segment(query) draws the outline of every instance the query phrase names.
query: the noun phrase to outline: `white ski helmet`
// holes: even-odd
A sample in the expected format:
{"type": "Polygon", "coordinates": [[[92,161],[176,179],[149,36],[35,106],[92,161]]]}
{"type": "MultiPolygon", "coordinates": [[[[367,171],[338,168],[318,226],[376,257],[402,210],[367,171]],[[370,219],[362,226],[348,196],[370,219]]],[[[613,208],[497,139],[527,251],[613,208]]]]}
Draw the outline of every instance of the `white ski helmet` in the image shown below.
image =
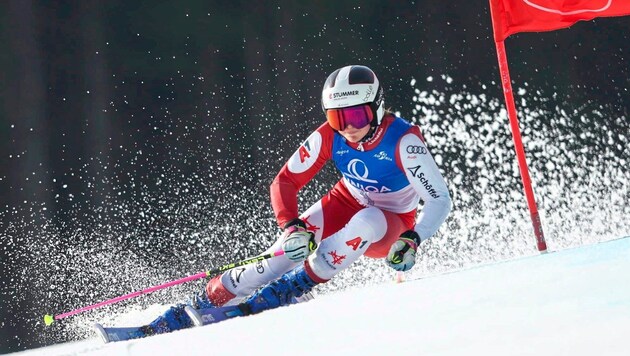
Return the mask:
{"type": "Polygon", "coordinates": [[[322,107],[325,113],[327,109],[336,109],[366,104],[370,104],[373,116],[377,120],[372,120],[371,125],[376,126],[381,123],[384,113],[384,101],[383,90],[376,75],[370,68],[360,65],[350,65],[336,70],[329,75],[324,85],[322,93],[322,107]]]}

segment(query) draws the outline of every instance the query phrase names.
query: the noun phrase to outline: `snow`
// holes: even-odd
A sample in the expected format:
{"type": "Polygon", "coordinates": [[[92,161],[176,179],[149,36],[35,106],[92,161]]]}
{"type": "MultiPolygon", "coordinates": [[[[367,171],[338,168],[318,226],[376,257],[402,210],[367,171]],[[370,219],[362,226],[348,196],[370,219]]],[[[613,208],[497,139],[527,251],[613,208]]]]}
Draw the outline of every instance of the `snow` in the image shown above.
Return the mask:
{"type": "Polygon", "coordinates": [[[104,344],[97,338],[21,352],[25,355],[157,355],[177,354],[198,355],[266,354],[281,355],[337,355],[360,354],[447,355],[628,355],[630,342],[625,332],[630,325],[630,236],[585,246],[500,262],[399,283],[388,283],[323,295],[310,302],[269,311],[258,315],[233,319],[222,323],[126,342],[104,344]]]}

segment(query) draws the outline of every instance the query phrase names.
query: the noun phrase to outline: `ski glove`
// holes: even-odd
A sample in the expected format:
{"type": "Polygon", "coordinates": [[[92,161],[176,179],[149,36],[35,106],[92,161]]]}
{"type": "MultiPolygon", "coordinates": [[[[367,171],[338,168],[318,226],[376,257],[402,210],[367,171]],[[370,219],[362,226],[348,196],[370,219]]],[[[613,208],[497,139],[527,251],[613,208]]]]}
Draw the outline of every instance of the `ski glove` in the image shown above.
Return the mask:
{"type": "Polygon", "coordinates": [[[386,258],[386,264],[397,271],[406,271],[412,268],[415,264],[416,252],[417,248],[421,241],[419,235],[413,230],[408,230],[401,234],[398,240],[391,245],[389,252],[386,258]]]}
{"type": "Polygon", "coordinates": [[[300,262],[305,260],[317,247],[314,233],[307,231],[305,222],[298,218],[296,218],[288,222],[285,226],[283,236],[282,248],[286,257],[295,262],[300,262]]]}

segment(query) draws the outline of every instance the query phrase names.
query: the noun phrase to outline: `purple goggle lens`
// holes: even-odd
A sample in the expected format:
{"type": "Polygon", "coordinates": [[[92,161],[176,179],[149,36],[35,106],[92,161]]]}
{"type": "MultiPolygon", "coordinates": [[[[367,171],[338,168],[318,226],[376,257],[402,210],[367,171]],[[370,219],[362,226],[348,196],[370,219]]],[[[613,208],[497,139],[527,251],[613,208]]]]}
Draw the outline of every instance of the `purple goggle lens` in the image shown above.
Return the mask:
{"type": "Polygon", "coordinates": [[[326,115],[329,125],[335,130],[342,131],[349,125],[353,126],[356,129],[360,129],[366,126],[373,120],[374,116],[369,104],[365,104],[361,105],[337,109],[326,109],[326,115]]]}

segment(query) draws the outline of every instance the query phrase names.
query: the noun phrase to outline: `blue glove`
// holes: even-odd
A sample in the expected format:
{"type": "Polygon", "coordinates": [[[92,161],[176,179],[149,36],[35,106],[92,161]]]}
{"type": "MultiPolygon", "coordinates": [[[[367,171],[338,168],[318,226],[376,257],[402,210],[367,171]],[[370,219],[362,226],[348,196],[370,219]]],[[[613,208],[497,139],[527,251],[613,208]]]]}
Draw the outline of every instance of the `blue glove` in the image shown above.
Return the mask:
{"type": "Polygon", "coordinates": [[[282,248],[286,257],[295,262],[300,262],[305,260],[317,247],[314,233],[307,231],[305,222],[298,218],[297,218],[288,222],[285,226],[283,237],[282,248]]]}
{"type": "Polygon", "coordinates": [[[406,271],[412,268],[415,264],[416,252],[417,248],[421,241],[419,235],[413,230],[408,230],[401,234],[398,240],[391,245],[389,252],[386,258],[386,264],[397,271],[406,271]]]}

